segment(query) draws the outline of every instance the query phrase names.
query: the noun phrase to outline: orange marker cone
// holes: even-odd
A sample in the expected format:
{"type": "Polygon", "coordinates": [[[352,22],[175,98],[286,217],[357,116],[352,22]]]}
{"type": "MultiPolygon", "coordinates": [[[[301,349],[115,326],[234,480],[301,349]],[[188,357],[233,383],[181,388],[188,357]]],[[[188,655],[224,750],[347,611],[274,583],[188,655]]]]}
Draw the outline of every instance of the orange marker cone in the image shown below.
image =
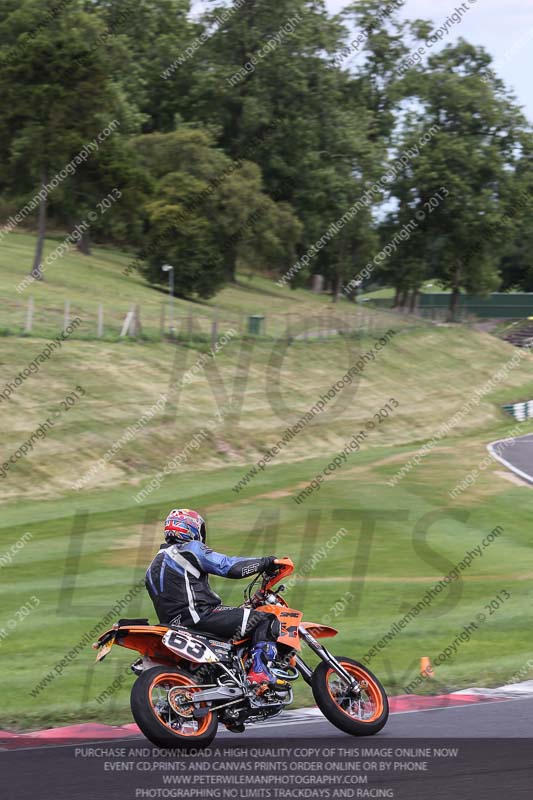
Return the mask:
{"type": "Polygon", "coordinates": [[[422,657],[420,663],[420,674],[427,678],[435,678],[434,670],[433,666],[429,657],[422,657]]]}

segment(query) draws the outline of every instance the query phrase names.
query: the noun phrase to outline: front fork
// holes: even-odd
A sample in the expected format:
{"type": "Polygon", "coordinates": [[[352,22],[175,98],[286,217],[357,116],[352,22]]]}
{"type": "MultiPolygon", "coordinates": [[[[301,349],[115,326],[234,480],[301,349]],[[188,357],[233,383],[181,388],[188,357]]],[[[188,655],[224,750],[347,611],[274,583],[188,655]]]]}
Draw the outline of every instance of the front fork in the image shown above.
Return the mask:
{"type": "MultiPolygon", "coordinates": [[[[340,677],[348,683],[349,690],[355,692],[360,691],[360,685],[358,681],[344,669],[334,656],[313,637],[303,626],[299,626],[299,635],[314,652],[340,677]]],[[[296,665],[300,673],[307,684],[311,686],[313,671],[300,656],[296,656],[296,665]]]]}

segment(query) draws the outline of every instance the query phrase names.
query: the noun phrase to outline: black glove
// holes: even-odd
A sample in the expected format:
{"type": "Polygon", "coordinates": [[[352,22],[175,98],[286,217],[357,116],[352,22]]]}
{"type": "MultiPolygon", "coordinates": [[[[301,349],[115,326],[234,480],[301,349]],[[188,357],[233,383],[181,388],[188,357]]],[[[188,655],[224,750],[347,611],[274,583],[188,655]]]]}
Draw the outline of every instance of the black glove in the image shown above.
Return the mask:
{"type": "Polygon", "coordinates": [[[262,572],[269,576],[275,576],[279,569],[279,565],[276,564],[276,556],[270,556],[263,559],[263,565],[262,572]]]}

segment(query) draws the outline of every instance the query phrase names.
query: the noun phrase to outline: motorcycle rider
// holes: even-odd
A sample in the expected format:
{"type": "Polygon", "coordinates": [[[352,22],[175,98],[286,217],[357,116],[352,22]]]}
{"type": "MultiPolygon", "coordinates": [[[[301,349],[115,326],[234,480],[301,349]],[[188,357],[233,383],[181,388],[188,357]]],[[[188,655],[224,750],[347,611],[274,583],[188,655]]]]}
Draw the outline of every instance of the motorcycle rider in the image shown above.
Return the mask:
{"type": "Polygon", "coordinates": [[[173,509],[167,517],[164,528],[165,540],[147,570],[145,584],[161,623],[169,626],[181,625],[224,638],[240,638],[252,634],[252,665],[247,676],[249,684],[275,683],[276,679],[269,668],[277,654],[276,640],[280,634],[280,624],[276,615],[247,608],[223,606],[220,598],[209,586],[209,574],[236,579],[260,573],[276,574],[277,557],[230,557],[214,551],[206,546],[206,523],[197,512],[189,509],[173,509]]]}

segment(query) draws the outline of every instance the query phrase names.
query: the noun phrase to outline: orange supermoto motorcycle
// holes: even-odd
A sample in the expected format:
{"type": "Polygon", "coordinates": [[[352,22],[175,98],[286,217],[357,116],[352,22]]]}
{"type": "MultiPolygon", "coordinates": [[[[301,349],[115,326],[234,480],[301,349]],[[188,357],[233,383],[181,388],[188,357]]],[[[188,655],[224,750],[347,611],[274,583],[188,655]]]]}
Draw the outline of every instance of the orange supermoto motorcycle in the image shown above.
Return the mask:
{"type": "Polygon", "coordinates": [[[249,665],[250,638],[227,641],[217,638],[212,634],[177,626],[152,625],[145,619],[121,619],[92,646],[98,650],[97,661],[103,660],[114,644],[140,652],[141,656],[130,668],[138,676],[131,691],[131,708],[134,719],[145,736],[155,745],[165,748],[207,747],[215,737],[219,721],[234,732],[242,732],[246,723],[264,721],[282,712],[293,700],[292,684],[300,675],[311,687],[316,703],[326,718],[339,729],[354,736],[374,735],[385,726],[389,713],[387,696],[378,679],[363,665],[347,657],[334,656],[317,640],[336,636],[336,628],[316,623],[302,622],[302,612],[288,607],[281,594],[286,587],[276,584],[294,571],[293,562],[287,558],[279,560],[280,568],[275,576],[258,576],[246,587],[243,607],[275,613],[281,624],[281,633],[277,641],[278,656],[270,668],[277,680],[275,685],[250,686],[245,676],[249,665]],[[312,670],[301,657],[302,641],[321,659],[319,665],[312,670]]]}

